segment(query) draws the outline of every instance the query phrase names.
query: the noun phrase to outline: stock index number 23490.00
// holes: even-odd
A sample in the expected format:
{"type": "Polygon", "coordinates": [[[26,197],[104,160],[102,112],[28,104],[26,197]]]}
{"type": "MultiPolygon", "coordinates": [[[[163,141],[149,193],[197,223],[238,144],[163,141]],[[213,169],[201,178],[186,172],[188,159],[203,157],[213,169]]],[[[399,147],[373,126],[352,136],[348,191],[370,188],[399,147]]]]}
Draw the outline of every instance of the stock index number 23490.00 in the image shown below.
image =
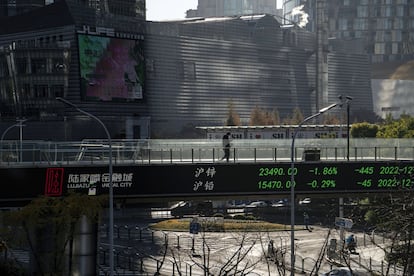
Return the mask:
{"type": "Polygon", "coordinates": [[[257,184],[259,190],[278,191],[289,190],[292,186],[292,175],[294,179],[293,186],[297,191],[339,191],[343,190],[362,191],[371,190],[373,191],[396,190],[401,188],[408,189],[414,188],[414,164],[411,162],[404,162],[392,161],[390,162],[356,162],[320,163],[314,164],[298,163],[292,168],[288,163],[275,166],[259,166],[257,173],[257,184]]]}

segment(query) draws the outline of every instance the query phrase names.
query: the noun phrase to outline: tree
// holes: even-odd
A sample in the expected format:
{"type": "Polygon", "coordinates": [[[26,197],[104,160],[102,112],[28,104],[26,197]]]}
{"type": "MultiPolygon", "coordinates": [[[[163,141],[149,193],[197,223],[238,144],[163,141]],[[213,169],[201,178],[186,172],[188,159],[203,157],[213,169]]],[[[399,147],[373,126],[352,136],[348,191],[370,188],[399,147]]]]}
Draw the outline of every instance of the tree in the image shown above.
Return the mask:
{"type": "Polygon", "coordinates": [[[383,125],[381,125],[378,131],[377,136],[379,138],[413,138],[414,136],[414,118],[408,115],[401,115],[400,119],[398,120],[394,120],[388,121],[383,125]]]}
{"type": "Polygon", "coordinates": [[[280,115],[278,109],[274,109],[271,114],[272,120],[272,122],[273,120],[272,125],[279,125],[281,121],[280,119],[280,115]]]}
{"type": "Polygon", "coordinates": [[[276,109],[271,112],[256,106],[251,113],[249,125],[253,126],[266,125],[275,125],[280,123],[280,119],[278,110],[276,109]]]}
{"type": "Polygon", "coordinates": [[[375,138],[377,135],[378,129],[378,125],[374,124],[372,124],[365,122],[361,122],[363,123],[354,123],[351,128],[350,133],[351,137],[358,138],[375,138]]]}
{"type": "Polygon", "coordinates": [[[284,119],[284,124],[288,124],[295,125],[300,124],[304,119],[304,117],[299,107],[296,107],[293,111],[292,116],[284,119]]]}
{"type": "Polygon", "coordinates": [[[266,125],[267,123],[267,119],[266,112],[262,109],[257,106],[256,106],[251,113],[249,125],[253,126],[266,125]]]}
{"type": "Polygon", "coordinates": [[[228,115],[226,121],[226,126],[237,126],[241,125],[240,118],[240,117],[236,111],[234,109],[234,104],[231,102],[229,102],[228,105],[228,115]]]}
{"type": "Polygon", "coordinates": [[[401,265],[403,268],[403,275],[412,275],[414,272],[414,246],[413,242],[414,234],[414,205],[413,192],[409,190],[402,190],[400,194],[396,195],[390,195],[386,198],[375,199],[371,201],[371,208],[368,209],[365,215],[365,218],[369,223],[374,224],[377,232],[387,233],[390,243],[386,246],[376,245],[384,251],[388,264],[386,275],[389,275],[390,271],[390,265],[395,264],[401,265]]]}
{"type": "Polygon", "coordinates": [[[324,114],[323,117],[323,123],[326,124],[331,125],[336,124],[340,124],[340,119],[334,114],[324,114]]]}
{"type": "Polygon", "coordinates": [[[70,252],[68,257],[71,258],[71,252],[75,229],[83,216],[96,223],[99,213],[102,208],[102,197],[91,197],[87,195],[72,193],[65,197],[40,197],[34,200],[28,205],[17,211],[10,212],[5,220],[10,227],[2,230],[2,236],[6,239],[7,245],[12,246],[18,244],[24,244],[28,246],[33,258],[35,265],[36,275],[60,275],[65,273],[65,271],[71,271],[71,263],[69,259],[69,267],[66,267],[67,261],[66,257],[68,251],[70,252]]]}

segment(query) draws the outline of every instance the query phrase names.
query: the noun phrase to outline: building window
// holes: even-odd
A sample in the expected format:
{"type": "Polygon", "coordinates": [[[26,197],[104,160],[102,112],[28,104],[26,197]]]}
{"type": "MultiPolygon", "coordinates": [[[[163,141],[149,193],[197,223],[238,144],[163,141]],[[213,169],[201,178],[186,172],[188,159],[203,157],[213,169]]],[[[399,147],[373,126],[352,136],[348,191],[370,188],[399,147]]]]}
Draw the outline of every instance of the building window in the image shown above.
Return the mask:
{"type": "Polygon", "coordinates": [[[346,18],[340,18],[338,21],[338,29],[341,30],[347,30],[347,26],[348,28],[347,24],[348,22],[346,18]]]}
{"type": "Polygon", "coordinates": [[[27,74],[27,59],[25,58],[17,58],[16,61],[16,68],[17,74],[27,74]]]}
{"type": "Polygon", "coordinates": [[[409,16],[414,16],[414,6],[410,6],[409,9],[409,16]]]}
{"type": "Polygon", "coordinates": [[[399,43],[392,43],[392,54],[398,54],[399,52],[399,43]]]}
{"type": "Polygon", "coordinates": [[[396,16],[400,17],[404,16],[404,6],[399,5],[399,6],[396,7],[396,16]]]}
{"type": "Polygon", "coordinates": [[[31,91],[31,87],[30,83],[24,83],[22,86],[22,91],[24,100],[25,99],[31,99],[32,97],[31,91]]]}
{"type": "Polygon", "coordinates": [[[391,33],[391,40],[394,42],[398,42],[402,41],[402,34],[401,30],[393,30],[391,33]]]}
{"type": "Polygon", "coordinates": [[[62,85],[52,85],[51,88],[51,93],[52,97],[56,98],[57,97],[64,97],[64,86],[62,85]]]}
{"type": "Polygon", "coordinates": [[[375,50],[374,50],[375,52],[373,53],[378,54],[385,54],[385,43],[375,43],[375,50]]]}
{"type": "Polygon", "coordinates": [[[394,24],[393,29],[402,29],[403,27],[403,20],[400,18],[395,18],[394,20],[394,24]]]}
{"type": "Polygon", "coordinates": [[[401,50],[402,54],[409,54],[414,52],[414,43],[412,42],[405,42],[402,44],[402,48],[401,50]]]}
{"type": "Polygon", "coordinates": [[[354,30],[368,30],[368,21],[369,20],[365,19],[358,18],[354,20],[354,30]]]}
{"type": "Polygon", "coordinates": [[[34,90],[35,98],[47,98],[48,96],[48,86],[46,85],[34,85],[34,90]]]}
{"type": "Polygon", "coordinates": [[[387,30],[392,29],[392,20],[390,19],[384,18],[380,18],[378,19],[377,20],[377,29],[383,29],[387,30]]]}
{"type": "Polygon", "coordinates": [[[177,73],[180,78],[187,80],[192,80],[196,79],[196,67],[194,62],[186,61],[182,61],[184,62],[178,62],[177,67],[177,73]]]}
{"type": "Polygon", "coordinates": [[[46,73],[47,63],[46,59],[44,58],[36,58],[31,60],[31,73],[34,74],[44,74],[46,73]]]}
{"type": "Polygon", "coordinates": [[[4,62],[0,59],[0,77],[6,77],[8,75],[7,64],[8,63],[4,62]]]}
{"type": "Polygon", "coordinates": [[[368,10],[369,12],[368,6],[358,6],[357,9],[357,17],[361,17],[363,18],[368,17],[368,10]]]}
{"type": "Polygon", "coordinates": [[[388,6],[384,6],[386,7],[383,7],[383,13],[385,17],[389,17],[392,16],[392,7],[388,6]]]}
{"type": "Polygon", "coordinates": [[[384,40],[385,35],[384,31],[377,31],[376,34],[375,41],[380,42],[384,42],[385,38],[384,40]]]}

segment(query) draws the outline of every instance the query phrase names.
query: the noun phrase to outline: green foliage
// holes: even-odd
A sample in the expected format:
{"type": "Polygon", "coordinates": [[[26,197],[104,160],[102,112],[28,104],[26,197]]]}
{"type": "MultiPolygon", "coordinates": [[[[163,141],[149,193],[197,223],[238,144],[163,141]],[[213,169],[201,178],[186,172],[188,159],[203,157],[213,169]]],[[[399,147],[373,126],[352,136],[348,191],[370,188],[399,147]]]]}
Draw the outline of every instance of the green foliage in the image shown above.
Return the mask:
{"type": "Polygon", "coordinates": [[[378,129],[378,125],[374,124],[372,124],[365,122],[361,122],[363,123],[354,123],[351,128],[350,133],[351,137],[358,138],[375,138],[377,135],[378,129]]]}
{"type": "Polygon", "coordinates": [[[252,216],[250,215],[238,214],[234,216],[233,219],[238,220],[254,220],[256,219],[252,216]]]}
{"type": "Polygon", "coordinates": [[[377,135],[378,138],[413,138],[414,136],[414,118],[408,115],[403,115],[397,120],[391,120],[387,121],[384,125],[380,126],[377,135]]]}
{"type": "Polygon", "coordinates": [[[234,104],[231,102],[229,102],[228,105],[228,116],[226,120],[226,126],[237,126],[241,125],[240,118],[240,117],[236,111],[234,109],[234,104]]]}
{"type": "Polygon", "coordinates": [[[97,221],[100,210],[102,209],[103,197],[92,197],[81,194],[73,193],[65,197],[40,197],[34,200],[28,205],[17,211],[13,211],[5,216],[5,224],[10,226],[2,230],[2,235],[9,246],[22,245],[28,246],[33,256],[39,274],[49,273],[56,275],[63,273],[65,266],[65,256],[69,244],[73,237],[75,229],[81,217],[86,216],[92,221],[97,221]]]}
{"type": "Polygon", "coordinates": [[[85,215],[89,218],[95,221],[102,207],[103,197],[93,197],[82,194],[72,193],[65,197],[55,198],[57,197],[40,197],[34,200],[28,205],[16,212],[11,214],[10,221],[13,221],[17,224],[23,224],[27,226],[43,227],[52,223],[58,225],[70,223],[68,224],[76,223],[81,216],[85,215]]]}
{"type": "MultiPolygon", "coordinates": [[[[201,226],[202,231],[211,231],[215,232],[228,231],[272,231],[285,230],[287,226],[279,224],[256,220],[253,216],[236,215],[233,219],[215,220],[206,220],[205,222],[201,221],[201,226]]],[[[152,229],[163,230],[185,231],[189,231],[190,220],[186,219],[172,219],[168,220],[164,220],[150,226],[152,229]]]]}
{"type": "Polygon", "coordinates": [[[372,224],[373,225],[378,224],[377,217],[375,214],[376,213],[372,210],[368,210],[365,214],[364,216],[364,220],[370,224],[372,224]]]}

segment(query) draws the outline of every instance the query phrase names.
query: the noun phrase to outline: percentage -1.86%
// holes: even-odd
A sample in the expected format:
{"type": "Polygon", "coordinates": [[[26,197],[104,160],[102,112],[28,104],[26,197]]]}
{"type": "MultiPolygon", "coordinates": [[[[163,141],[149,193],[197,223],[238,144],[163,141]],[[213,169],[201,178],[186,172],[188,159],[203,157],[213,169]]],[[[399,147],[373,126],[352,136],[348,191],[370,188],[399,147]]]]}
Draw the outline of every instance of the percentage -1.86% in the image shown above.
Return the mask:
{"type": "Polygon", "coordinates": [[[330,175],[337,175],[338,173],[338,168],[336,167],[324,167],[322,168],[317,167],[310,169],[309,172],[310,173],[314,175],[325,175],[323,176],[330,175]]]}

